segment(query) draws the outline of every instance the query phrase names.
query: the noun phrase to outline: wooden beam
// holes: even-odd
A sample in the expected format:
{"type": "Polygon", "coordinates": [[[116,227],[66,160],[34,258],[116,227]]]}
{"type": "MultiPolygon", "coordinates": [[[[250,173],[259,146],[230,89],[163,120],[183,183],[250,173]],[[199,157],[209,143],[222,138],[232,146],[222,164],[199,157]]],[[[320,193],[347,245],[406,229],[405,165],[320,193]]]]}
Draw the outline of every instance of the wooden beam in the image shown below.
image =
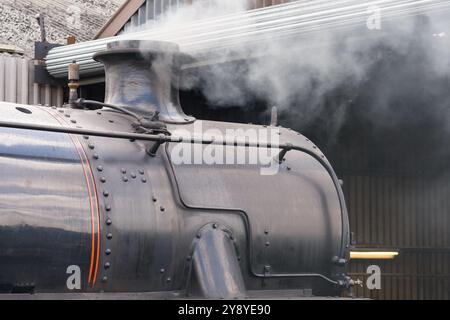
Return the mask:
{"type": "Polygon", "coordinates": [[[94,39],[98,39],[103,38],[115,36],[123,27],[126,23],[139,9],[145,2],[145,0],[127,0],[118,10],[113,16],[102,28],[95,37],[94,39]]]}

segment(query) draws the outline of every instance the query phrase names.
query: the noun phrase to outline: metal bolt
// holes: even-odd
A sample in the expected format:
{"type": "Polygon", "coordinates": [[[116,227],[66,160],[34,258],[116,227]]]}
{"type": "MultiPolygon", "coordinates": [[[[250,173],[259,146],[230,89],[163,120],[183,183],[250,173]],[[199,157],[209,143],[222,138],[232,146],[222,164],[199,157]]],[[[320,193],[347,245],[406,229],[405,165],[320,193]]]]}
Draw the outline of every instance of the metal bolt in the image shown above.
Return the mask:
{"type": "Polygon", "coordinates": [[[172,279],[170,277],[166,279],[167,284],[168,283],[171,283],[172,281],[172,279]]]}
{"type": "Polygon", "coordinates": [[[111,205],[106,205],[105,207],[106,211],[111,211],[112,207],[111,209],[111,205]]]}
{"type": "Polygon", "coordinates": [[[165,210],[165,207],[161,206],[160,209],[161,212],[165,212],[166,208],[165,210]]]}
{"type": "Polygon", "coordinates": [[[271,246],[270,245],[270,242],[266,242],[265,245],[267,247],[271,246]]]}
{"type": "Polygon", "coordinates": [[[218,224],[213,224],[213,228],[216,229],[218,228],[218,224]]]}
{"type": "Polygon", "coordinates": [[[152,198],[153,202],[157,202],[157,198],[155,197],[152,198]]]}
{"type": "Polygon", "coordinates": [[[70,121],[75,124],[77,123],[77,121],[73,119],[70,121]]]}
{"type": "Polygon", "coordinates": [[[110,240],[111,240],[113,236],[110,232],[108,235],[107,233],[107,239],[110,240]]]}
{"type": "Polygon", "coordinates": [[[139,172],[141,175],[144,175],[145,171],[144,173],[144,170],[140,169],[139,172]]]}
{"type": "Polygon", "coordinates": [[[82,137],[87,140],[91,137],[85,135],[85,136],[82,137]]]}
{"type": "Polygon", "coordinates": [[[128,177],[124,176],[123,175],[123,180],[124,182],[128,182],[129,181],[128,177]]]}
{"type": "Polygon", "coordinates": [[[100,173],[101,172],[104,170],[103,166],[98,166],[97,169],[100,173]]]}
{"type": "Polygon", "coordinates": [[[103,193],[104,196],[107,197],[109,196],[109,193],[106,189],[103,193]]]}
{"type": "Polygon", "coordinates": [[[112,225],[112,220],[111,219],[107,219],[106,222],[107,225],[112,225]]]}
{"type": "Polygon", "coordinates": [[[114,123],[114,120],[109,120],[110,123],[114,123]]]}
{"type": "Polygon", "coordinates": [[[88,146],[92,151],[95,147],[92,143],[89,143],[88,146]]]}
{"type": "Polygon", "coordinates": [[[106,183],[106,178],[105,177],[101,177],[100,180],[102,183],[106,183]]]}
{"type": "Polygon", "coordinates": [[[106,276],[102,278],[102,282],[105,283],[109,280],[108,279],[106,276]]]}
{"type": "Polygon", "coordinates": [[[287,169],[289,171],[293,170],[292,169],[292,168],[288,166],[287,169]]]}
{"type": "Polygon", "coordinates": [[[65,117],[70,118],[70,115],[69,114],[65,114],[65,117]]]}
{"type": "Polygon", "coordinates": [[[97,160],[99,159],[99,155],[98,154],[94,154],[93,157],[96,161],[97,160]]]}
{"type": "Polygon", "coordinates": [[[187,261],[191,261],[192,259],[191,255],[190,257],[189,255],[187,258],[187,261]]]}
{"type": "Polygon", "coordinates": [[[264,232],[267,236],[269,234],[269,230],[265,230],[264,232]]]}
{"type": "Polygon", "coordinates": [[[64,110],[62,109],[57,110],[61,113],[64,113],[64,110]]]}
{"type": "Polygon", "coordinates": [[[131,176],[133,179],[136,179],[137,175],[133,172],[132,171],[131,176]]]}
{"type": "Polygon", "coordinates": [[[105,252],[106,255],[111,255],[112,252],[111,249],[106,249],[105,252]]]}
{"type": "Polygon", "coordinates": [[[162,274],[165,273],[165,269],[161,268],[163,269],[160,269],[160,273],[162,274]]]}
{"type": "Polygon", "coordinates": [[[142,181],[143,183],[147,183],[147,179],[144,177],[143,176],[142,181]]]}
{"type": "Polygon", "coordinates": [[[112,265],[108,262],[107,261],[104,265],[105,270],[106,269],[109,269],[111,266],[112,265]]]}
{"type": "Polygon", "coordinates": [[[197,234],[196,237],[197,239],[201,239],[201,234],[197,234]]]}
{"type": "Polygon", "coordinates": [[[128,171],[124,168],[122,168],[121,171],[122,174],[126,174],[127,172],[128,171]]]}

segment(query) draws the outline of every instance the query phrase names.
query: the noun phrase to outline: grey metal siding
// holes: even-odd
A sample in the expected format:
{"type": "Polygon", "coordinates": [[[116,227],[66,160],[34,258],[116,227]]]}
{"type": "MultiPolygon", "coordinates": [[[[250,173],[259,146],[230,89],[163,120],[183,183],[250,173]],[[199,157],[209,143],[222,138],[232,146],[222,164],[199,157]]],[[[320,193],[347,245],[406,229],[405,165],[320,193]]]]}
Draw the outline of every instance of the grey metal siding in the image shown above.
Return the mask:
{"type": "MultiPolygon", "coordinates": [[[[186,3],[191,3],[196,1],[194,0],[147,0],[141,7],[130,19],[124,26],[122,30],[118,34],[129,32],[154,21],[159,20],[162,15],[168,11],[175,9],[182,5],[186,3]]],[[[290,2],[293,0],[250,0],[249,3],[249,9],[253,9],[271,6],[284,3],[290,2]]]]}
{"type": "Polygon", "coordinates": [[[34,83],[34,62],[24,57],[0,54],[0,101],[3,101],[22,104],[36,104],[62,106],[63,102],[63,91],[62,87],[53,87],[48,85],[44,86],[40,85],[34,83]]]}
{"type": "Polygon", "coordinates": [[[367,297],[377,299],[450,299],[450,243],[449,239],[450,185],[449,179],[445,176],[438,180],[419,176],[413,177],[369,175],[346,175],[344,188],[348,205],[351,229],[356,233],[357,247],[380,248],[394,248],[400,250],[400,255],[394,260],[378,261],[364,261],[352,260],[350,270],[350,276],[355,279],[359,278],[365,282],[368,276],[366,272],[369,265],[379,265],[382,272],[382,290],[368,290],[366,286],[356,288],[356,296],[361,297],[367,297]]]}
{"type": "Polygon", "coordinates": [[[180,5],[187,1],[185,0],[147,0],[143,6],[136,12],[124,26],[120,33],[128,32],[137,28],[145,25],[159,19],[161,15],[171,9],[177,8],[180,5]]]}

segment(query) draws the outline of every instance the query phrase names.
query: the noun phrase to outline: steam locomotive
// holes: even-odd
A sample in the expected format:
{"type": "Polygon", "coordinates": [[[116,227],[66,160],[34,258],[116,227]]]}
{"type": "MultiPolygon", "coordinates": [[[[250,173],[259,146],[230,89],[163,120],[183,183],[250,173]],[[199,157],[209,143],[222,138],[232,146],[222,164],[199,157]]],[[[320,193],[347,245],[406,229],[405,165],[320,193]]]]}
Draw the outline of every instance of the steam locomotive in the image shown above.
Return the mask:
{"type": "Polygon", "coordinates": [[[77,100],[62,108],[1,103],[0,138],[0,299],[6,297],[138,297],[164,299],[189,297],[208,298],[286,297],[337,296],[353,284],[345,272],[349,257],[350,241],[347,211],[340,183],[330,164],[317,146],[300,134],[287,128],[197,120],[184,114],[180,105],[178,85],[182,55],[175,44],[149,41],[116,41],[94,58],[104,64],[106,77],[106,97],[104,102],[77,100]],[[181,149],[191,151],[187,158],[195,157],[196,151],[204,153],[209,147],[216,158],[225,158],[228,151],[240,152],[245,159],[253,152],[265,151],[277,169],[276,174],[263,174],[261,163],[209,163],[174,159],[181,149]],[[278,140],[248,138],[244,132],[275,131],[278,140]],[[198,134],[200,124],[203,131],[213,130],[215,135],[198,134]],[[224,154],[217,153],[220,147],[227,149],[224,154]]]}

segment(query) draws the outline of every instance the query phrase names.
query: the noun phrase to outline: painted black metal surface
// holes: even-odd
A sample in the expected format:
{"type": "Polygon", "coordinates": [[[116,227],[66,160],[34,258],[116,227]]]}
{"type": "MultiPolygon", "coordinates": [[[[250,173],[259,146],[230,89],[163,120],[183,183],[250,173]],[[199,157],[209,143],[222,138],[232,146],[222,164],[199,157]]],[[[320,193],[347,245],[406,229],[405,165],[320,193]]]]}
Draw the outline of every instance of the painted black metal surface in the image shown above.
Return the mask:
{"type": "MultiPolygon", "coordinates": [[[[160,149],[156,157],[150,157],[146,152],[152,142],[70,135],[61,133],[40,133],[11,129],[2,129],[1,155],[3,183],[0,199],[0,266],[3,292],[13,292],[26,284],[32,284],[34,292],[69,292],[67,268],[74,265],[81,267],[82,287],[77,292],[143,292],[184,291],[194,288],[191,269],[198,253],[194,249],[198,234],[207,224],[218,224],[231,231],[246,290],[312,289],[315,294],[332,294],[336,286],[317,275],[337,280],[333,258],[346,251],[341,244],[347,229],[343,227],[338,195],[328,174],[313,158],[301,153],[289,152],[277,176],[261,176],[257,166],[175,165],[170,163],[170,150],[174,144],[160,149]]],[[[32,116],[16,109],[14,105],[2,105],[3,118],[47,124],[125,132],[130,130],[132,119],[112,110],[90,111],[23,106],[32,112],[32,116]]],[[[315,146],[304,137],[286,129],[281,129],[281,137],[314,150],[315,146]]],[[[243,127],[236,124],[201,122],[206,127],[228,129],[243,127]]],[[[193,125],[183,125],[184,130],[193,130],[193,125]]],[[[172,124],[168,129],[175,131],[177,126],[172,124]]]]}
{"type": "MultiPolygon", "coordinates": [[[[1,165],[0,202],[0,286],[1,292],[30,291],[63,292],[67,291],[66,282],[67,277],[66,270],[69,265],[78,265],[87,275],[90,267],[92,228],[93,218],[90,213],[89,193],[80,158],[74,143],[68,135],[32,132],[20,130],[0,129],[0,161],[1,165]]],[[[9,117],[29,122],[39,122],[58,123],[55,119],[45,111],[35,107],[19,110],[14,107],[2,108],[2,117],[9,117]],[[29,109],[32,113],[23,113],[29,109]]],[[[83,278],[83,286],[87,288],[87,279],[83,278]]]]}
{"type": "Polygon", "coordinates": [[[168,42],[124,40],[108,44],[108,51],[97,53],[94,59],[105,64],[106,84],[105,102],[124,106],[144,115],[158,110],[161,119],[167,122],[179,123],[190,122],[194,120],[183,113],[180,103],[178,89],[182,58],[177,45],[168,42]]]}
{"type": "MultiPolygon", "coordinates": [[[[344,274],[349,247],[348,219],[342,192],[335,175],[321,151],[305,137],[288,129],[277,128],[281,144],[297,146],[283,155],[279,172],[273,175],[261,175],[261,165],[178,164],[173,158],[179,142],[166,142],[155,150],[153,141],[107,137],[93,132],[132,133],[136,131],[136,118],[112,109],[88,110],[26,106],[0,103],[2,122],[19,122],[86,130],[94,135],[78,135],[76,130],[67,133],[5,128],[0,128],[0,156],[2,180],[0,187],[0,289],[2,293],[124,293],[154,293],[155,298],[164,296],[229,298],[252,296],[256,292],[278,292],[325,296],[335,295],[350,283],[344,274]],[[81,280],[78,287],[76,278],[79,274],[81,280]]],[[[176,116],[166,112],[167,130],[173,134],[196,135],[198,126],[224,133],[228,130],[260,130],[261,126],[203,121],[172,121],[185,116],[175,107],[176,116]]],[[[157,109],[146,99],[150,96],[157,99],[172,91],[162,91],[140,95],[146,102],[130,110],[144,114],[165,110],[163,103],[157,109]]],[[[138,86],[143,73],[128,73],[129,81],[138,86]]],[[[108,68],[116,78],[127,69],[123,62],[120,68],[108,68]]],[[[212,146],[199,144],[195,148],[202,153],[212,146]]],[[[230,146],[246,154],[251,148],[230,146]]],[[[124,90],[125,82],[116,80],[115,84],[124,90]]],[[[146,86],[147,90],[159,90],[157,85],[146,86]]],[[[171,66],[163,68],[164,72],[171,70],[171,66]]],[[[146,88],[139,88],[138,92],[144,93],[146,88]]]]}

